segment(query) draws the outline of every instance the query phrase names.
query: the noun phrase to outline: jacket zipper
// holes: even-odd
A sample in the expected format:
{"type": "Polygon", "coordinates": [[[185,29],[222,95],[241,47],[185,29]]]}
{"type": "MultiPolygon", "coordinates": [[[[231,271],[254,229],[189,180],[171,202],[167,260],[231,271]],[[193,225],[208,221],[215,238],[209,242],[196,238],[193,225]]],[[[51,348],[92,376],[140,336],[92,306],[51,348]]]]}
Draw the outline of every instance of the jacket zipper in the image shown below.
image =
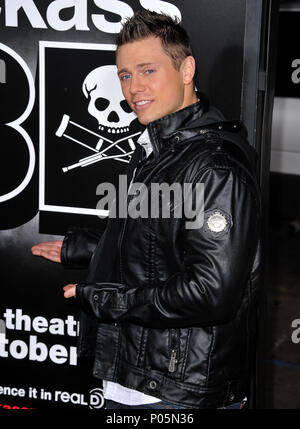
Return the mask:
{"type": "MultiPolygon", "coordinates": [[[[124,220],[119,238],[118,242],[118,246],[120,258],[119,257],[120,263],[120,279],[121,283],[123,282],[122,263],[122,243],[126,225],[127,221],[127,215],[126,218],[124,220]]],[[[145,166],[143,164],[140,168],[140,170],[139,171],[137,166],[135,169],[134,169],[131,181],[128,187],[127,196],[128,199],[129,191],[129,190],[134,180],[138,173],[142,173],[141,172],[145,166]]]]}
{"type": "MultiPolygon", "coordinates": [[[[122,243],[126,225],[127,221],[127,216],[124,220],[118,242],[118,246],[120,259],[120,279],[121,283],[123,282],[122,263],[122,243]]],[[[128,188],[128,193],[130,188],[134,180],[145,168],[145,163],[142,165],[139,170],[138,167],[135,168],[130,184],[128,188]]]]}
{"type": "Polygon", "coordinates": [[[169,363],[168,370],[170,373],[174,373],[176,370],[176,365],[178,362],[177,356],[178,342],[178,333],[176,329],[172,329],[170,330],[171,338],[171,353],[169,363]]]}
{"type": "Polygon", "coordinates": [[[177,353],[175,349],[172,349],[171,354],[171,356],[169,364],[168,370],[170,373],[174,373],[175,371],[175,366],[177,362],[177,361],[176,357],[177,353]]]}

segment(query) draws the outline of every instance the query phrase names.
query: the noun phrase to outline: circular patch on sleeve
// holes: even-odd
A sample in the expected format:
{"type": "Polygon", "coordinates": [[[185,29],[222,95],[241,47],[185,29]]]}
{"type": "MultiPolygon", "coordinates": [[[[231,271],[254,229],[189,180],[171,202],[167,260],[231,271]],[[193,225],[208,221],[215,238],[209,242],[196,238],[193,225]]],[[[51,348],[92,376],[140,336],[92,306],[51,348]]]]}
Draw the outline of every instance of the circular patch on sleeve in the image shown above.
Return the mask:
{"type": "Polygon", "coordinates": [[[225,230],[227,225],[227,220],[225,216],[220,211],[216,211],[211,214],[210,215],[207,220],[207,225],[209,229],[210,230],[214,232],[221,232],[225,230]]]}
{"type": "Polygon", "coordinates": [[[229,231],[232,226],[232,216],[221,209],[214,209],[216,210],[211,210],[205,213],[204,230],[210,233],[215,237],[221,237],[229,231]]]}

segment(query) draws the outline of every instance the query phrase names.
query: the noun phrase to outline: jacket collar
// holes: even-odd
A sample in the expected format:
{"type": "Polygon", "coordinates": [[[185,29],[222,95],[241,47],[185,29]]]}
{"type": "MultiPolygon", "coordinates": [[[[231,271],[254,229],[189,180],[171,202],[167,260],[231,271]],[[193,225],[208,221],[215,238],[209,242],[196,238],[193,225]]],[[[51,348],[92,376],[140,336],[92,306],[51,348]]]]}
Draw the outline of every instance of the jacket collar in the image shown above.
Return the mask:
{"type": "Polygon", "coordinates": [[[154,159],[157,159],[162,151],[171,147],[176,148],[189,141],[197,140],[211,136],[218,137],[224,140],[231,141],[234,145],[239,147],[254,168],[257,162],[257,155],[255,150],[247,141],[247,130],[241,122],[237,121],[226,121],[220,112],[213,108],[210,109],[208,101],[204,94],[197,92],[199,101],[185,108],[150,123],[147,127],[153,149],[154,159]]]}
{"type": "Polygon", "coordinates": [[[178,130],[188,127],[193,122],[198,120],[208,109],[208,102],[205,96],[199,93],[197,93],[199,101],[185,108],[154,121],[150,123],[147,127],[151,141],[153,146],[154,154],[160,152],[165,143],[164,141],[174,134],[178,130]]]}

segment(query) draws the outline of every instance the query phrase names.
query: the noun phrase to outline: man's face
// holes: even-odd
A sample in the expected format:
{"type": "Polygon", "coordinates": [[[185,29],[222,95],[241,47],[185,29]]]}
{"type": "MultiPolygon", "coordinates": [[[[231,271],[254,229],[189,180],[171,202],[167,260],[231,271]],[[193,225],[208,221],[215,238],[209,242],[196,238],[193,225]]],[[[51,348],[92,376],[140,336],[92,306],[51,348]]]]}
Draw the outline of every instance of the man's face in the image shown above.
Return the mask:
{"type": "Polygon", "coordinates": [[[171,59],[163,49],[160,39],[152,37],[151,37],[123,45],[118,49],[117,58],[117,63],[118,73],[121,83],[123,94],[131,108],[137,115],[140,123],[147,125],[154,120],[159,119],[184,107],[186,107],[185,102],[185,88],[182,70],[177,71],[174,67],[171,59]]]}

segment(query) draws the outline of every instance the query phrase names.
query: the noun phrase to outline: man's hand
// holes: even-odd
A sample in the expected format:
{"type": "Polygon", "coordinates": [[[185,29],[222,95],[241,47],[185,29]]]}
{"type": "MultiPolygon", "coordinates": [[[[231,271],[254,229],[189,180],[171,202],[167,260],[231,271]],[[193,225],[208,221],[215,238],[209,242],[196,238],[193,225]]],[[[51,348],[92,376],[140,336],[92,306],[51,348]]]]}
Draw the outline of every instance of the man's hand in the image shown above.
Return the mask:
{"type": "Polygon", "coordinates": [[[33,255],[45,257],[43,258],[50,260],[54,262],[61,263],[61,250],[63,242],[64,241],[54,241],[50,242],[44,242],[33,246],[31,250],[33,255]]]}
{"type": "Polygon", "coordinates": [[[69,284],[63,287],[64,293],[64,297],[67,298],[76,297],[76,285],[78,284],[69,284]]]}

